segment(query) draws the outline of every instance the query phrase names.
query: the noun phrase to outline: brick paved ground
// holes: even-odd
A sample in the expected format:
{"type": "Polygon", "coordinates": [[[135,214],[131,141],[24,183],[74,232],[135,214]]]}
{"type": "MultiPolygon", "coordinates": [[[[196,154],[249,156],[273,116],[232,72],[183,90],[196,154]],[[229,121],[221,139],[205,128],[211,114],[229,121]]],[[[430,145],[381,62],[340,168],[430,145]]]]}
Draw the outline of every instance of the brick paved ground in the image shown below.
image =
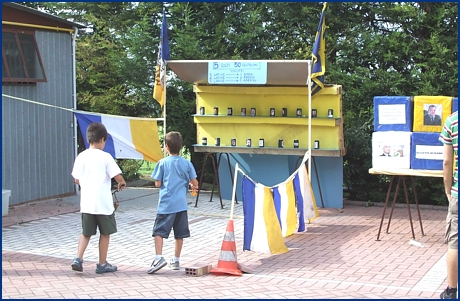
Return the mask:
{"type": "MultiPolygon", "coordinates": [[[[293,235],[285,239],[289,252],[279,255],[273,255],[242,251],[243,229],[242,204],[235,204],[234,220],[238,262],[252,270],[252,274],[244,274],[240,277],[207,275],[195,277],[185,275],[184,269],[173,271],[166,268],[153,275],[146,274],[154,255],[154,246],[151,232],[156,212],[157,189],[127,189],[119,193],[121,204],[117,214],[118,232],[111,237],[108,261],[119,266],[117,273],[100,275],[94,273],[98,257],[97,236],[93,238],[85,254],[84,273],[76,273],[71,270],[70,263],[75,255],[81,226],[77,196],[28,204],[11,208],[8,216],[2,218],[2,298],[9,298],[323,298],[437,298],[445,285],[445,247],[442,243],[446,211],[442,210],[425,209],[421,211],[424,229],[426,236],[422,237],[416,211],[412,210],[416,238],[424,247],[409,245],[411,234],[406,208],[395,208],[389,234],[385,233],[386,221],[379,241],[375,241],[383,208],[346,205],[341,213],[335,209],[320,209],[320,217],[307,226],[307,232],[293,235]]],[[[182,267],[203,263],[216,266],[230,211],[230,201],[224,200],[225,208],[221,209],[217,198],[209,203],[209,194],[201,194],[198,208],[194,208],[194,199],[190,197],[189,218],[192,237],[185,240],[181,260],[182,267]]],[[[173,255],[174,239],[167,239],[164,246],[164,255],[168,258],[173,255]]]]}

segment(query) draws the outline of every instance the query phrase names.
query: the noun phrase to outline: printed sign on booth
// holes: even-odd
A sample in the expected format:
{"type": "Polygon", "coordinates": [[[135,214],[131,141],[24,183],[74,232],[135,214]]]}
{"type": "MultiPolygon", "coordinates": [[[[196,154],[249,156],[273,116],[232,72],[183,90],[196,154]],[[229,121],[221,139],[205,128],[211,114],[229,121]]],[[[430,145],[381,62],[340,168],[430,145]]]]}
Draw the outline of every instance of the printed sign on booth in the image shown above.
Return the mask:
{"type": "Polygon", "coordinates": [[[217,62],[208,62],[208,82],[211,84],[228,84],[251,85],[251,84],[258,85],[266,84],[267,80],[267,62],[255,61],[221,61],[217,62]]]}

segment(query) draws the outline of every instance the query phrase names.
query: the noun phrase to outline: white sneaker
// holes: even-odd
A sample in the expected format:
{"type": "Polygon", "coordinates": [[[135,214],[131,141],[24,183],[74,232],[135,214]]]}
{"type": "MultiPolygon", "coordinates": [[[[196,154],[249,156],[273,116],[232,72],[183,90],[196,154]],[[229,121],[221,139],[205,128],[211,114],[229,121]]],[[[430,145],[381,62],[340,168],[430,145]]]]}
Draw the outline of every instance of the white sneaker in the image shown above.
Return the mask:
{"type": "Polygon", "coordinates": [[[166,260],[162,257],[161,259],[156,262],[155,263],[155,259],[152,263],[151,267],[147,272],[148,274],[152,274],[156,272],[167,265],[167,264],[166,260]]]}
{"type": "Polygon", "coordinates": [[[179,261],[174,261],[174,259],[171,259],[169,263],[169,267],[173,270],[180,270],[180,265],[179,261]]]}

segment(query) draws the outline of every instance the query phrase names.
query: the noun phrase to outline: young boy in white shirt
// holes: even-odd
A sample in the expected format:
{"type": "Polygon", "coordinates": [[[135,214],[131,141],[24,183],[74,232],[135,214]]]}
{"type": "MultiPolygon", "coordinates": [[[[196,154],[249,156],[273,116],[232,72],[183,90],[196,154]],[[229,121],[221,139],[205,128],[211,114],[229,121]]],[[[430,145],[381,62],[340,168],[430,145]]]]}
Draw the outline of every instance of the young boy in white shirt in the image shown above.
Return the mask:
{"type": "Polygon", "coordinates": [[[99,247],[99,262],[96,266],[96,273],[100,274],[108,272],[115,272],[118,268],[112,265],[107,262],[107,257],[110,235],[117,232],[113,201],[111,193],[111,179],[114,178],[118,184],[118,190],[122,190],[127,184],[121,174],[121,170],[109,153],[103,151],[108,137],[108,133],[104,125],[100,123],[91,123],[87,129],[86,136],[90,147],[79,154],[75,160],[72,175],[81,188],[80,205],[82,217],[82,233],[79,238],[77,256],[71,264],[72,270],[83,272],[83,255],[89,243],[91,236],[95,235],[98,227],[100,232],[99,247]]]}

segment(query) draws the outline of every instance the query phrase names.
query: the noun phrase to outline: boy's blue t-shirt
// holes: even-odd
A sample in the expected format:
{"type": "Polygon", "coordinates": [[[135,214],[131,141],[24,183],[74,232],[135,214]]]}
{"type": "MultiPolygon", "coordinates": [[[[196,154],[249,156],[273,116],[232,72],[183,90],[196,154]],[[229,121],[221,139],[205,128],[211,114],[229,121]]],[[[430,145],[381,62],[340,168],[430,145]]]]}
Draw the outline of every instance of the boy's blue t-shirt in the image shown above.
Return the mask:
{"type": "Polygon", "coordinates": [[[191,162],[179,156],[168,156],[157,163],[151,177],[156,180],[162,181],[159,194],[159,201],[157,211],[158,214],[169,214],[188,210],[188,206],[186,198],[186,195],[188,191],[189,182],[197,177],[195,170],[191,162]]]}

